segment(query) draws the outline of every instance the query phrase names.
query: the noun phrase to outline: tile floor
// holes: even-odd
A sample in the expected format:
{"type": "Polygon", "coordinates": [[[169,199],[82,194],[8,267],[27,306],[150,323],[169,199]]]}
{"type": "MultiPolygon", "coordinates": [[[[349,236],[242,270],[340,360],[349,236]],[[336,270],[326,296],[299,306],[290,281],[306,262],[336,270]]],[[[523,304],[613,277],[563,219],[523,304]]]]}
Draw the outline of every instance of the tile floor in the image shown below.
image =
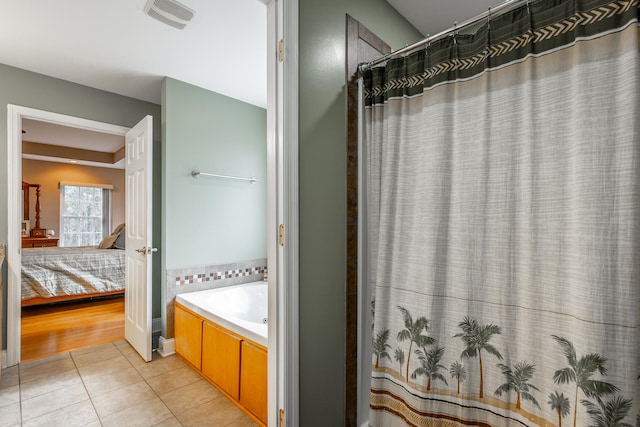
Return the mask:
{"type": "Polygon", "coordinates": [[[175,355],[163,358],[155,354],[152,362],[145,363],[125,340],[65,353],[3,369],[0,380],[0,426],[105,426],[218,426],[241,427],[258,426],[250,418],[175,355]]]}

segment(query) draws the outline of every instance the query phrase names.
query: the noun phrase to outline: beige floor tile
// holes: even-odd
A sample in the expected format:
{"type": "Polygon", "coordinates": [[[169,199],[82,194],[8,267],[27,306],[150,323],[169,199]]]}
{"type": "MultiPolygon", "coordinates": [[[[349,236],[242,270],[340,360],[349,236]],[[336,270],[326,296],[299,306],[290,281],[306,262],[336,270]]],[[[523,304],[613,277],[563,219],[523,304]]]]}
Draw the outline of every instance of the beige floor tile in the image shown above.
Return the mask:
{"type": "Polygon", "coordinates": [[[159,423],[154,425],[153,427],[183,427],[181,423],[178,420],[178,419],[173,416],[170,416],[172,417],[159,423]]]}
{"type": "Polygon", "coordinates": [[[40,395],[51,393],[73,385],[81,384],[82,382],[77,371],[75,369],[51,374],[50,376],[45,377],[24,383],[20,386],[20,394],[22,399],[24,400],[36,397],[40,395]]]}
{"type": "Polygon", "coordinates": [[[22,400],[22,411],[23,421],[34,419],[43,415],[89,399],[87,392],[82,384],[74,384],[60,391],[38,396],[30,399],[22,400]]]}
{"type": "Polygon", "coordinates": [[[101,345],[102,349],[94,351],[88,352],[84,352],[77,354],[74,352],[70,353],[73,359],[78,368],[99,362],[103,362],[118,358],[124,358],[118,348],[111,344],[107,345],[109,346],[101,345]]]}
{"type": "Polygon", "coordinates": [[[158,395],[161,395],[186,385],[191,384],[201,379],[199,375],[192,369],[186,366],[171,371],[163,375],[158,375],[147,380],[147,382],[158,395]]]}
{"type": "Polygon", "coordinates": [[[39,427],[62,426],[68,427],[79,426],[85,426],[90,423],[100,422],[90,399],[77,403],[43,415],[39,417],[29,420],[23,423],[23,427],[39,427]]]}
{"type": "Polygon", "coordinates": [[[135,348],[125,339],[121,340],[112,342],[114,346],[120,350],[133,349],[135,348]]]}
{"type": "Polygon", "coordinates": [[[133,348],[129,343],[128,341],[124,340],[117,340],[119,341],[114,341],[113,344],[114,345],[119,349],[121,350],[125,349],[129,349],[133,350],[133,348]]]}
{"type": "Polygon", "coordinates": [[[114,344],[119,350],[129,361],[132,365],[136,366],[140,365],[144,365],[147,363],[127,341],[119,341],[114,344]]]}
{"type": "Polygon", "coordinates": [[[21,427],[21,410],[20,403],[15,403],[7,406],[0,407],[0,427],[21,427]]]}
{"type": "Polygon", "coordinates": [[[35,364],[29,363],[24,365],[20,365],[20,385],[24,384],[27,382],[45,378],[57,373],[75,370],[76,367],[73,361],[69,356],[64,358],[48,358],[46,362],[35,364]]]}
{"type": "Polygon", "coordinates": [[[160,357],[155,359],[150,362],[143,365],[136,366],[136,368],[145,379],[149,379],[158,375],[165,374],[173,370],[181,368],[187,365],[175,355],[164,358],[160,357]]]}
{"type": "Polygon", "coordinates": [[[175,414],[179,421],[186,427],[195,427],[207,425],[216,426],[225,426],[240,418],[247,417],[237,406],[224,396],[222,396],[195,407],[183,411],[175,414]]]}
{"type": "Polygon", "coordinates": [[[60,360],[71,359],[70,353],[66,352],[62,353],[48,357],[21,363],[19,365],[21,369],[27,369],[32,368],[36,366],[49,363],[55,361],[60,360]]]}
{"type": "Polygon", "coordinates": [[[0,390],[0,408],[12,405],[20,402],[20,385],[15,385],[11,387],[6,387],[0,390]]]}
{"type": "Polygon", "coordinates": [[[239,418],[233,421],[225,427],[259,427],[259,424],[252,420],[249,416],[245,415],[245,416],[239,418]]]}
{"type": "Polygon", "coordinates": [[[160,397],[170,410],[175,414],[181,413],[222,396],[222,394],[207,382],[199,378],[198,381],[176,389],[167,393],[161,394],[160,397]]]}
{"type": "Polygon", "coordinates": [[[11,367],[2,369],[0,377],[0,390],[7,388],[12,387],[19,384],[19,367],[20,366],[16,365],[11,367]]]}
{"type": "Polygon", "coordinates": [[[121,350],[122,353],[132,366],[136,367],[136,368],[140,366],[146,365],[148,362],[143,359],[135,350],[121,350]]]}
{"type": "Polygon", "coordinates": [[[84,354],[92,353],[97,352],[110,351],[117,348],[113,342],[108,342],[110,343],[106,343],[88,347],[76,350],[70,352],[72,357],[84,354]]]}
{"type": "Polygon", "coordinates": [[[116,372],[122,371],[132,367],[131,363],[124,357],[120,356],[104,361],[100,361],[86,365],[80,366],[79,365],[78,370],[83,380],[87,380],[116,372]]]}
{"type": "Polygon", "coordinates": [[[101,417],[101,422],[104,427],[118,427],[125,426],[129,427],[144,426],[153,426],[158,424],[173,417],[173,415],[158,397],[154,397],[153,399],[145,401],[121,411],[105,417],[101,417]]]}
{"type": "Polygon", "coordinates": [[[145,382],[140,382],[129,386],[115,390],[92,399],[97,412],[101,419],[116,414],[141,403],[157,397],[155,393],[151,389],[145,382]]]}
{"type": "Polygon", "coordinates": [[[91,378],[84,381],[85,386],[91,398],[94,398],[106,393],[116,390],[144,381],[140,375],[132,366],[124,370],[113,372],[107,375],[97,376],[91,378]]]}

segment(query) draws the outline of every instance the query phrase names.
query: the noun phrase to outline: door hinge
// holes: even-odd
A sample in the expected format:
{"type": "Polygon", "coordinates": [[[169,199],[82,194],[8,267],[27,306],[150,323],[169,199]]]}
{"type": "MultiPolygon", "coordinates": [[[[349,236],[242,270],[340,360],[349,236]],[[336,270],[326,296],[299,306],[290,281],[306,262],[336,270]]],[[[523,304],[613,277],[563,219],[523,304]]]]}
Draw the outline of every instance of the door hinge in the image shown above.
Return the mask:
{"type": "Polygon", "coordinates": [[[282,248],[284,245],[284,224],[280,224],[279,229],[279,243],[282,248]]]}
{"type": "Polygon", "coordinates": [[[280,409],[279,414],[279,425],[280,427],[284,427],[285,425],[285,413],[284,409],[280,409]]]}
{"type": "Polygon", "coordinates": [[[278,56],[279,62],[283,62],[284,60],[284,40],[282,39],[280,39],[279,43],[278,52],[278,56]]]}

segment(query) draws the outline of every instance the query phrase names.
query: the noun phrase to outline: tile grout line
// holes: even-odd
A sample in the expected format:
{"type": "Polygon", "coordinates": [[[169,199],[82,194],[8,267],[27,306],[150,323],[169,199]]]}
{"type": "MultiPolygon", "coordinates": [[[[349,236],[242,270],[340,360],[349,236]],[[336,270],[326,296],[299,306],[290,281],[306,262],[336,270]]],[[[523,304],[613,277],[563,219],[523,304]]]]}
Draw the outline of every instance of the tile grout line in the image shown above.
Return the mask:
{"type": "Polygon", "coordinates": [[[81,381],[93,409],[99,422],[100,426],[103,426],[102,421],[95,406],[92,398],[86,386],[83,376],[82,376],[78,367],[75,359],[71,352],[69,352],[69,356],[71,359],[73,363],[77,373],[81,381]]]}
{"type": "MultiPolygon", "coordinates": [[[[23,425],[25,422],[23,410],[22,385],[23,387],[21,363],[18,363],[18,373],[19,389],[20,411],[20,425],[23,425]]],[[[73,364],[74,364],[74,368],[81,380],[80,374],[70,352],[64,352],[50,357],[68,354],[69,360],[70,358],[73,364]]],[[[42,414],[32,419],[35,419],[54,412],[64,408],[58,408],[42,414]]],[[[90,401],[90,398],[87,391],[87,395],[90,401]]],[[[31,398],[36,398],[39,396],[35,396],[31,398]]],[[[38,380],[32,380],[34,382],[38,380]]]]}
{"type": "MultiPolygon", "coordinates": [[[[154,394],[167,409],[173,418],[177,421],[180,426],[182,426],[182,424],[178,418],[176,414],[174,414],[172,410],[168,407],[164,401],[152,386],[148,383],[147,378],[146,378],[136,369],[137,372],[139,372],[145,383],[151,389],[154,394]]],[[[169,419],[171,417],[167,417],[166,419],[159,422],[158,424],[163,422],[169,419]]]]}
{"type": "MultiPolygon", "coordinates": [[[[136,367],[130,360],[122,351],[119,346],[112,342],[114,346],[120,354],[137,374],[142,378],[142,380],[146,382],[145,378],[141,374],[136,367]]],[[[98,417],[101,426],[103,427],[102,418],[98,412],[94,404],[94,408],[98,417]]],[[[125,408],[117,412],[109,414],[106,417],[112,416],[117,414],[123,412],[129,408],[125,408]]],[[[152,399],[148,399],[138,403],[139,404],[146,402],[152,399]]],[[[91,400],[93,406],[93,400],[89,394],[91,400]]],[[[154,393],[155,395],[155,390],[154,393]]]]}
{"type": "MultiPolygon", "coordinates": [[[[147,380],[137,368],[136,366],[132,364],[128,357],[124,354],[120,348],[116,345],[117,349],[130,364],[133,368],[140,376],[145,383],[153,393],[167,409],[173,418],[182,426],[182,424],[177,417],[161,398],[154,388],[149,384],[147,380]]],[[[171,417],[167,417],[166,419],[160,421],[159,423],[161,423],[168,420],[171,417]]],[[[150,362],[145,362],[146,363],[152,363],[150,362]]],[[[147,399],[150,400],[152,399],[147,399]]]]}

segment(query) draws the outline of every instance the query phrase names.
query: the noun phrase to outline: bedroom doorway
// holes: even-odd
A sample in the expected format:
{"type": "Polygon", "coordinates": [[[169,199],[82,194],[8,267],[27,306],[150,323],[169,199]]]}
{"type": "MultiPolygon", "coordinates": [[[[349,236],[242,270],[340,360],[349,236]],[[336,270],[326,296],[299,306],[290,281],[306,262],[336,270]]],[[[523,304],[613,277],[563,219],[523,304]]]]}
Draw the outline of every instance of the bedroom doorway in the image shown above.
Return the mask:
{"type": "MultiPolygon", "coordinates": [[[[22,199],[22,193],[17,189],[22,177],[22,119],[40,121],[61,126],[120,136],[123,140],[129,128],[102,123],[30,108],[9,105],[8,124],[9,131],[8,146],[8,204],[8,223],[17,225],[10,228],[8,235],[8,247],[21,248],[21,237],[20,228],[22,210],[20,203],[22,199]]],[[[7,365],[19,364],[21,347],[21,282],[22,250],[7,253],[8,273],[7,330],[7,365]]]]}
{"type": "MultiPolygon", "coordinates": [[[[100,250],[95,255],[108,253],[94,263],[78,264],[74,246],[97,246],[104,237],[125,220],[125,185],[123,137],[31,119],[22,118],[22,151],[23,225],[21,267],[21,362],[41,358],[87,346],[124,339],[124,261],[123,250],[100,250]],[[103,279],[99,276],[109,261],[121,267],[109,271],[110,279],[103,279]],[[46,237],[28,237],[37,233],[46,232],[46,237]],[[75,299],[77,291],[83,291],[82,300],[75,299]],[[59,292],[44,285],[55,283],[59,292]],[[99,295],[89,297],[90,287],[99,295]],[[29,225],[38,229],[28,233],[29,225]],[[107,300],[107,292],[115,294],[107,300]],[[42,245],[46,245],[47,249],[38,249],[42,245]],[[31,191],[24,191],[26,184],[31,191]]],[[[78,248],[78,253],[93,259],[94,255],[78,248]]]]}

